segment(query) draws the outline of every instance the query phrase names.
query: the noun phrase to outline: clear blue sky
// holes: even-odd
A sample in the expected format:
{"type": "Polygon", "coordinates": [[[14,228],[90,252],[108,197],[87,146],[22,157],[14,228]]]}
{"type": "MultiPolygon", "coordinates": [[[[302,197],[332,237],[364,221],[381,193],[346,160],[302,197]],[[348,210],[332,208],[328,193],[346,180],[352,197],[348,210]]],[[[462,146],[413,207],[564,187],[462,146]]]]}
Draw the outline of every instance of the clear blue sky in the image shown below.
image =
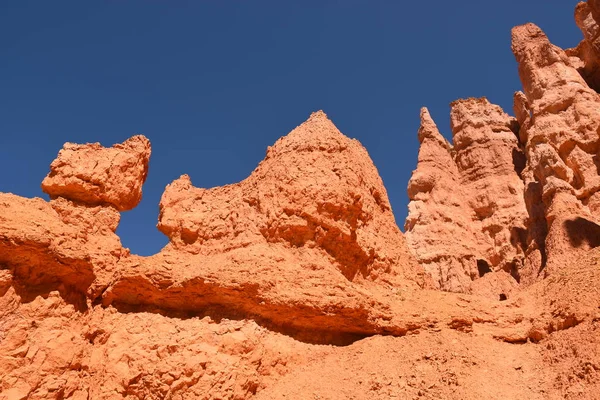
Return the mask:
{"type": "Polygon", "coordinates": [[[265,155],[266,148],[306,119],[312,111],[323,109],[344,134],[360,140],[370,153],[385,183],[399,226],[403,226],[407,206],[406,185],[417,159],[419,108],[427,105],[443,133],[449,138],[449,103],[457,98],[486,96],[512,114],[512,93],[520,88],[515,62],[510,49],[510,27],[530,21],[539,24],[554,43],[562,47],[574,47],[582,37],[572,18],[576,0],[436,1],[200,1],[47,1],[5,0],[0,2],[0,190],[28,197],[42,196],[40,184],[63,142],[101,142],[106,147],[141,132],[153,142],[150,170],[141,205],[124,214],[118,231],[125,246],[143,256],[157,251],[168,241],[156,228],[159,200],[165,185],[186,172],[197,187],[210,187],[242,181],[265,155]]]}

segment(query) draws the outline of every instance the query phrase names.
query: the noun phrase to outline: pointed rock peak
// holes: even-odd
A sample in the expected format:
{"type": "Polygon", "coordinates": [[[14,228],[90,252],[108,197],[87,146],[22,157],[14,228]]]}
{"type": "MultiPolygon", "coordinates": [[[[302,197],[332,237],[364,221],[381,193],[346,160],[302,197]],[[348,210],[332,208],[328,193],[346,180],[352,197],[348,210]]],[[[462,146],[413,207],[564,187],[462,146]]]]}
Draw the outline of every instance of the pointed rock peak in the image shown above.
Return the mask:
{"type": "Polygon", "coordinates": [[[447,140],[441,135],[437,126],[433,120],[427,108],[423,107],[420,112],[420,126],[418,132],[418,138],[420,143],[423,143],[425,139],[433,140],[437,142],[447,149],[451,147],[447,140]]]}
{"type": "Polygon", "coordinates": [[[290,132],[287,136],[280,138],[268,152],[269,157],[274,155],[281,151],[285,152],[289,150],[303,151],[308,150],[320,150],[331,151],[340,150],[346,148],[350,139],[341,133],[338,129],[322,110],[320,110],[311,114],[307,120],[290,132]]]}
{"type": "Polygon", "coordinates": [[[320,111],[313,112],[308,119],[295,129],[291,132],[293,133],[301,129],[311,131],[326,133],[336,133],[341,135],[341,133],[333,123],[323,111],[319,110],[320,111]]]}
{"type": "Polygon", "coordinates": [[[419,130],[423,130],[427,132],[432,131],[437,131],[438,129],[430,114],[428,109],[426,107],[422,107],[420,111],[420,118],[421,126],[420,124],[421,129],[419,130]]]}
{"type": "Polygon", "coordinates": [[[329,120],[329,119],[326,114],[323,110],[319,110],[312,113],[311,114],[308,120],[320,120],[322,119],[329,120]]]}

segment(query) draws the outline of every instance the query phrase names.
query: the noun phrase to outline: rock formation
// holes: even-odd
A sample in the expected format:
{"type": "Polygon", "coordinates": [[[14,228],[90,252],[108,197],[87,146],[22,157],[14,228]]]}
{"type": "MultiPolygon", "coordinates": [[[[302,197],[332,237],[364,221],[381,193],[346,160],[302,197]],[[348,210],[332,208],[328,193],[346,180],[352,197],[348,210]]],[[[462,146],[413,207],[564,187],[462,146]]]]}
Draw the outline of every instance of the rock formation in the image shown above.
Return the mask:
{"type": "Polygon", "coordinates": [[[527,188],[526,193],[533,197],[527,200],[529,204],[543,204],[545,228],[537,228],[532,243],[542,242],[536,235],[546,233],[543,249],[545,256],[535,258],[540,261],[534,268],[539,271],[547,267],[560,268],[563,264],[571,262],[575,253],[580,250],[586,250],[597,245],[600,228],[595,217],[600,209],[600,173],[598,154],[600,147],[600,98],[597,92],[590,88],[574,66],[572,61],[563,50],[551,44],[545,34],[536,25],[528,24],[512,29],[512,48],[518,63],[529,115],[523,121],[520,130],[520,137],[526,152],[527,162],[523,176],[527,188]]]}
{"type": "Polygon", "coordinates": [[[600,3],[596,0],[589,0],[586,2],[580,2],[577,6],[575,12],[575,21],[583,33],[584,39],[576,48],[567,50],[567,54],[573,57],[570,59],[577,68],[590,87],[597,91],[600,89],[600,29],[597,21],[600,20],[600,3]]]}
{"type": "MultiPolygon", "coordinates": [[[[515,133],[517,122],[496,106],[483,99],[460,100],[452,104],[451,116],[453,147],[442,137],[425,108],[421,113],[421,126],[419,130],[420,149],[417,168],[409,182],[408,192],[410,200],[408,217],[405,225],[407,242],[422,266],[433,276],[437,287],[445,290],[470,293],[473,289],[472,282],[491,272],[484,282],[500,279],[499,293],[492,293],[496,299],[501,293],[506,294],[520,277],[518,273],[524,257],[522,243],[526,228],[527,214],[523,193],[523,183],[518,175],[524,166],[524,158],[515,133]]],[[[490,285],[482,282],[477,283],[477,287],[490,285]]]]}
{"type": "Polygon", "coordinates": [[[162,251],[150,257],[131,255],[115,234],[121,213],[138,205],[148,170],[150,143],[143,135],[110,147],[66,143],[41,184],[50,201],[0,192],[0,399],[233,399],[326,398],[330,399],[453,398],[597,399],[600,386],[600,98],[597,91],[597,1],[578,4],[575,17],[585,36],[579,47],[566,51],[552,45],[538,26],[527,24],[513,29],[512,44],[524,90],[514,95],[514,119],[484,98],[459,100],[451,104],[452,145],[441,135],[426,108],[421,110],[419,161],[407,188],[410,200],[405,237],[396,225],[383,183],[365,149],[356,141],[345,137],[321,111],[268,148],[266,157],[247,179],[235,184],[208,189],[194,187],[186,174],[167,186],[161,200],[158,227],[170,240],[162,251]]]}
{"type": "Polygon", "coordinates": [[[150,153],[150,143],[143,135],[137,135],[120,144],[116,144],[111,148],[103,148],[99,143],[83,145],[66,143],[50,167],[51,171],[42,183],[42,189],[53,198],[60,197],[88,205],[110,205],[121,211],[131,210],[141,201],[142,186],[146,178],[150,153]]]}

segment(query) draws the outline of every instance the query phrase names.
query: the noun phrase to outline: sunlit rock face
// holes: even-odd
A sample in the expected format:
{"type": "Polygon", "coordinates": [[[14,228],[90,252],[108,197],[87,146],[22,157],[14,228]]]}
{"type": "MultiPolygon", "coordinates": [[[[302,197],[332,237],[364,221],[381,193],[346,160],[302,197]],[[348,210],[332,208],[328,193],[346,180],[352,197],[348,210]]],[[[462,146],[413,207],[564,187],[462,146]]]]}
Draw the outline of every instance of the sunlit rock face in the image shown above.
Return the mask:
{"type": "Polygon", "coordinates": [[[596,83],[597,1],[578,4],[575,17],[585,36],[579,47],[566,52],[550,43],[544,32],[531,23],[512,30],[512,44],[524,90],[514,94],[514,118],[484,98],[453,101],[450,113],[452,144],[443,137],[425,107],[421,112],[419,161],[407,187],[410,201],[404,236],[395,221],[384,185],[364,146],[342,134],[323,112],[318,112],[267,149],[266,157],[244,181],[222,187],[197,188],[186,174],[167,185],[159,204],[158,229],[169,238],[169,244],[152,257],[133,256],[116,235],[121,212],[134,208],[140,201],[151,152],[149,141],[141,134],[108,148],[97,144],[64,144],[41,186],[51,200],[0,193],[0,400],[51,399],[255,399],[306,398],[349,399],[431,398],[458,399],[593,399],[600,393],[600,138],[600,101],[596,83]]]}
{"type": "Polygon", "coordinates": [[[433,276],[436,286],[444,290],[469,293],[475,288],[482,291],[490,277],[473,287],[472,283],[488,273],[498,275],[493,279],[505,282],[500,286],[507,290],[517,282],[524,260],[523,238],[527,228],[527,212],[523,194],[524,186],[519,174],[523,168],[525,160],[516,135],[517,122],[499,107],[482,98],[455,101],[451,107],[452,146],[441,135],[425,108],[421,113],[421,125],[418,135],[421,143],[417,167],[409,183],[409,214],[405,225],[407,242],[420,263],[433,276]]]}
{"type": "Polygon", "coordinates": [[[547,274],[572,261],[579,252],[588,250],[596,244],[598,231],[598,216],[600,209],[600,162],[598,156],[600,145],[600,98],[597,92],[589,86],[577,69],[578,63],[557,46],[552,45],[541,29],[533,24],[528,24],[512,29],[512,48],[519,65],[519,72],[523,86],[527,113],[521,124],[520,135],[526,152],[527,162],[523,175],[526,187],[526,200],[537,217],[543,209],[545,219],[537,218],[538,227],[530,233],[530,256],[534,254],[530,276],[541,271],[547,274]]]}

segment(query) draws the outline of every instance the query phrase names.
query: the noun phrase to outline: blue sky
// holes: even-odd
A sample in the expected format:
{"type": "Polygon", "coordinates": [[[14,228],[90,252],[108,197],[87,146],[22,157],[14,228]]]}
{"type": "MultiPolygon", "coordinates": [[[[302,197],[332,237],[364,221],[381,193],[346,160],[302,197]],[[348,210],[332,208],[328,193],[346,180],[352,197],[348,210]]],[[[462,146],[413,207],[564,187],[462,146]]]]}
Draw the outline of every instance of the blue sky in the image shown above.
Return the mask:
{"type": "Polygon", "coordinates": [[[152,140],[152,157],[143,200],[135,210],[123,214],[118,232],[124,245],[139,255],[156,253],[168,240],[156,229],[158,204],[165,185],[186,172],[197,187],[213,187],[243,180],[265,155],[266,148],[303,121],[314,111],[323,109],[343,133],[360,140],[368,150],[385,183],[399,226],[403,226],[407,208],[406,185],[415,166],[418,149],[417,133],[420,106],[427,106],[445,136],[449,137],[449,103],[457,98],[486,96],[512,114],[512,93],[521,88],[510,47],[510,28],[529,21],[540,25],[554,43],[562,47],[574,47],[582,37],[573,20],[574,0],[434,1],[207,1],[46,1],[4,0],[0,5],[0,191],[47,198],[39,186],[63,142],[100,142],[107,147],[140,132],[152,140]]]}

